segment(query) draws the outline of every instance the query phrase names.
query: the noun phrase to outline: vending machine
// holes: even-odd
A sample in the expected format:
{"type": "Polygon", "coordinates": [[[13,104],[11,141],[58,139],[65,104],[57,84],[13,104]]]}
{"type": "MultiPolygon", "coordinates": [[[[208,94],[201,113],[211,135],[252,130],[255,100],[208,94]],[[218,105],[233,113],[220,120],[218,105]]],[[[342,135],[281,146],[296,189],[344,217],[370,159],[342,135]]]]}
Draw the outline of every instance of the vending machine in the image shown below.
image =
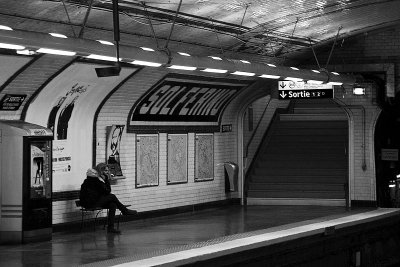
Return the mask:
{"type": "Polygon", "coordinates": [[[51,130],[41,126],[17,120],[0,120],[0,223],[0,244],[15,243],[24,243],[42,240],[50,240],[52,235],[52,144],[53,134],[51,130]]]}

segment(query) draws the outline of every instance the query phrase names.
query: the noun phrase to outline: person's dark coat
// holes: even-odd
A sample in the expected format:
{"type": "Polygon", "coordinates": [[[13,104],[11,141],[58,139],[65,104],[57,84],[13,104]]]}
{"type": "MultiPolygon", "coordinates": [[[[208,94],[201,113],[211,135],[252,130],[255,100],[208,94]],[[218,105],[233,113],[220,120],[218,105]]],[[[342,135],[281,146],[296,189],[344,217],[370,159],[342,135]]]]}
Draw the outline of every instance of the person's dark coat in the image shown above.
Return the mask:
{"type": "Polygon", "coordinates": [[[107,178],[104,182],[99,179],[101,178],[87,176],[87,178],[86,178],[81,186],[80,195],[80,201],[82,206],[85,207],[94,207],[100,198],[101,197],[110,194],[111,190],[111,187],[109,182],[107,178]]]}

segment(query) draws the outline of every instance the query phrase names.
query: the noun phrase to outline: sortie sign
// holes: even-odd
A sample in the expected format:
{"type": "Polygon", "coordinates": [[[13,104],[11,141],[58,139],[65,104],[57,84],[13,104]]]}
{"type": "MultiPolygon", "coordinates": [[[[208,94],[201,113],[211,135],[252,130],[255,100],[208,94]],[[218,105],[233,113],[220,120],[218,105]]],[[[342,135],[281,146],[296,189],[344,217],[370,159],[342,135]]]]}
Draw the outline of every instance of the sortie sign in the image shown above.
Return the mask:
{"type": "Polygon", "coordinates": [[[309,99],[332,98],[334,97],[333,86],[328,84],[309,84],[304,82],[288,81],[278,81],[279,97],[280,100],[295,99],[309,99]]]}

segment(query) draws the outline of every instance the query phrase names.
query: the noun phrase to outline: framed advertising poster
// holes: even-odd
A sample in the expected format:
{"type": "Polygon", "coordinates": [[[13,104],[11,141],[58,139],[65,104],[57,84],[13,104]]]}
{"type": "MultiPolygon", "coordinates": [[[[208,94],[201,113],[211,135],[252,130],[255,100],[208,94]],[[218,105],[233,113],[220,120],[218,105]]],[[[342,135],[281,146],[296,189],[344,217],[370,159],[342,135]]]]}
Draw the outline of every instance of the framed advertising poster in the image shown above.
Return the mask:
{"type": "Polygon", "coordinates": [[[187,134],[168,134],[168,145],[167,150],[168,148],[167,159],[168,163],[167,168],[168,168],[167,175],[167,184],[187,183],[188,179],[188,172],[187,159],[188,153],[187,138],[187,134]]]}
{"type": "Polygon", "coordinates": [[[137,188],[141,187],[158,186],[159,182],[159,155],[158,151],[159,147],[158,140],[158,135],[137,135],[136,140],[136,186],[137,188]]]}
{"type": "Polygon", "coordinates": [[[120,148],[121,140],[125,125],[113,125],[107,127],[107,140],[106,159],[107,163],[109,166],[111,175],[114,177],[119,177],[123,176],[123,175],[120,163],[120,148]]]}
{"type": "Polygon", "coordinates": [[[214,179],[214,143],[213,134],[196,134],[195,141],[195,181],[206,181],[214,179]]]}

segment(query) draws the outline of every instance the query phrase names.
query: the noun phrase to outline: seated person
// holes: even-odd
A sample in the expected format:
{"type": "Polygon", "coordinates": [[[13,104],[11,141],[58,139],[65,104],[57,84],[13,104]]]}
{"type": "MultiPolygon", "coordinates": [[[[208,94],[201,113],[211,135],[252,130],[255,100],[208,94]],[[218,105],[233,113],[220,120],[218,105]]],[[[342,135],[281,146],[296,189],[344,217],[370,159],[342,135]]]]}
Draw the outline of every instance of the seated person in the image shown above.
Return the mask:
{"type": "Polygon", "coordinates": [[[93,207],[100,207],[105,208],[109,210],[108,218],[108,222],[107,233],[115,233],[119,234],[121,232],[114,228],[115,214],[117,207],[123,215],[136,215],[137,211],[128,209],[121,203],[115,195],[111,193],[111,188],[109,180],[109,170],[107,164],[103,163],[99,163],[94,169],[88,169],[87,174],[86,172],[87,177],[81,186],[80,195],[81,206],[88,208],[93,207]]]}

